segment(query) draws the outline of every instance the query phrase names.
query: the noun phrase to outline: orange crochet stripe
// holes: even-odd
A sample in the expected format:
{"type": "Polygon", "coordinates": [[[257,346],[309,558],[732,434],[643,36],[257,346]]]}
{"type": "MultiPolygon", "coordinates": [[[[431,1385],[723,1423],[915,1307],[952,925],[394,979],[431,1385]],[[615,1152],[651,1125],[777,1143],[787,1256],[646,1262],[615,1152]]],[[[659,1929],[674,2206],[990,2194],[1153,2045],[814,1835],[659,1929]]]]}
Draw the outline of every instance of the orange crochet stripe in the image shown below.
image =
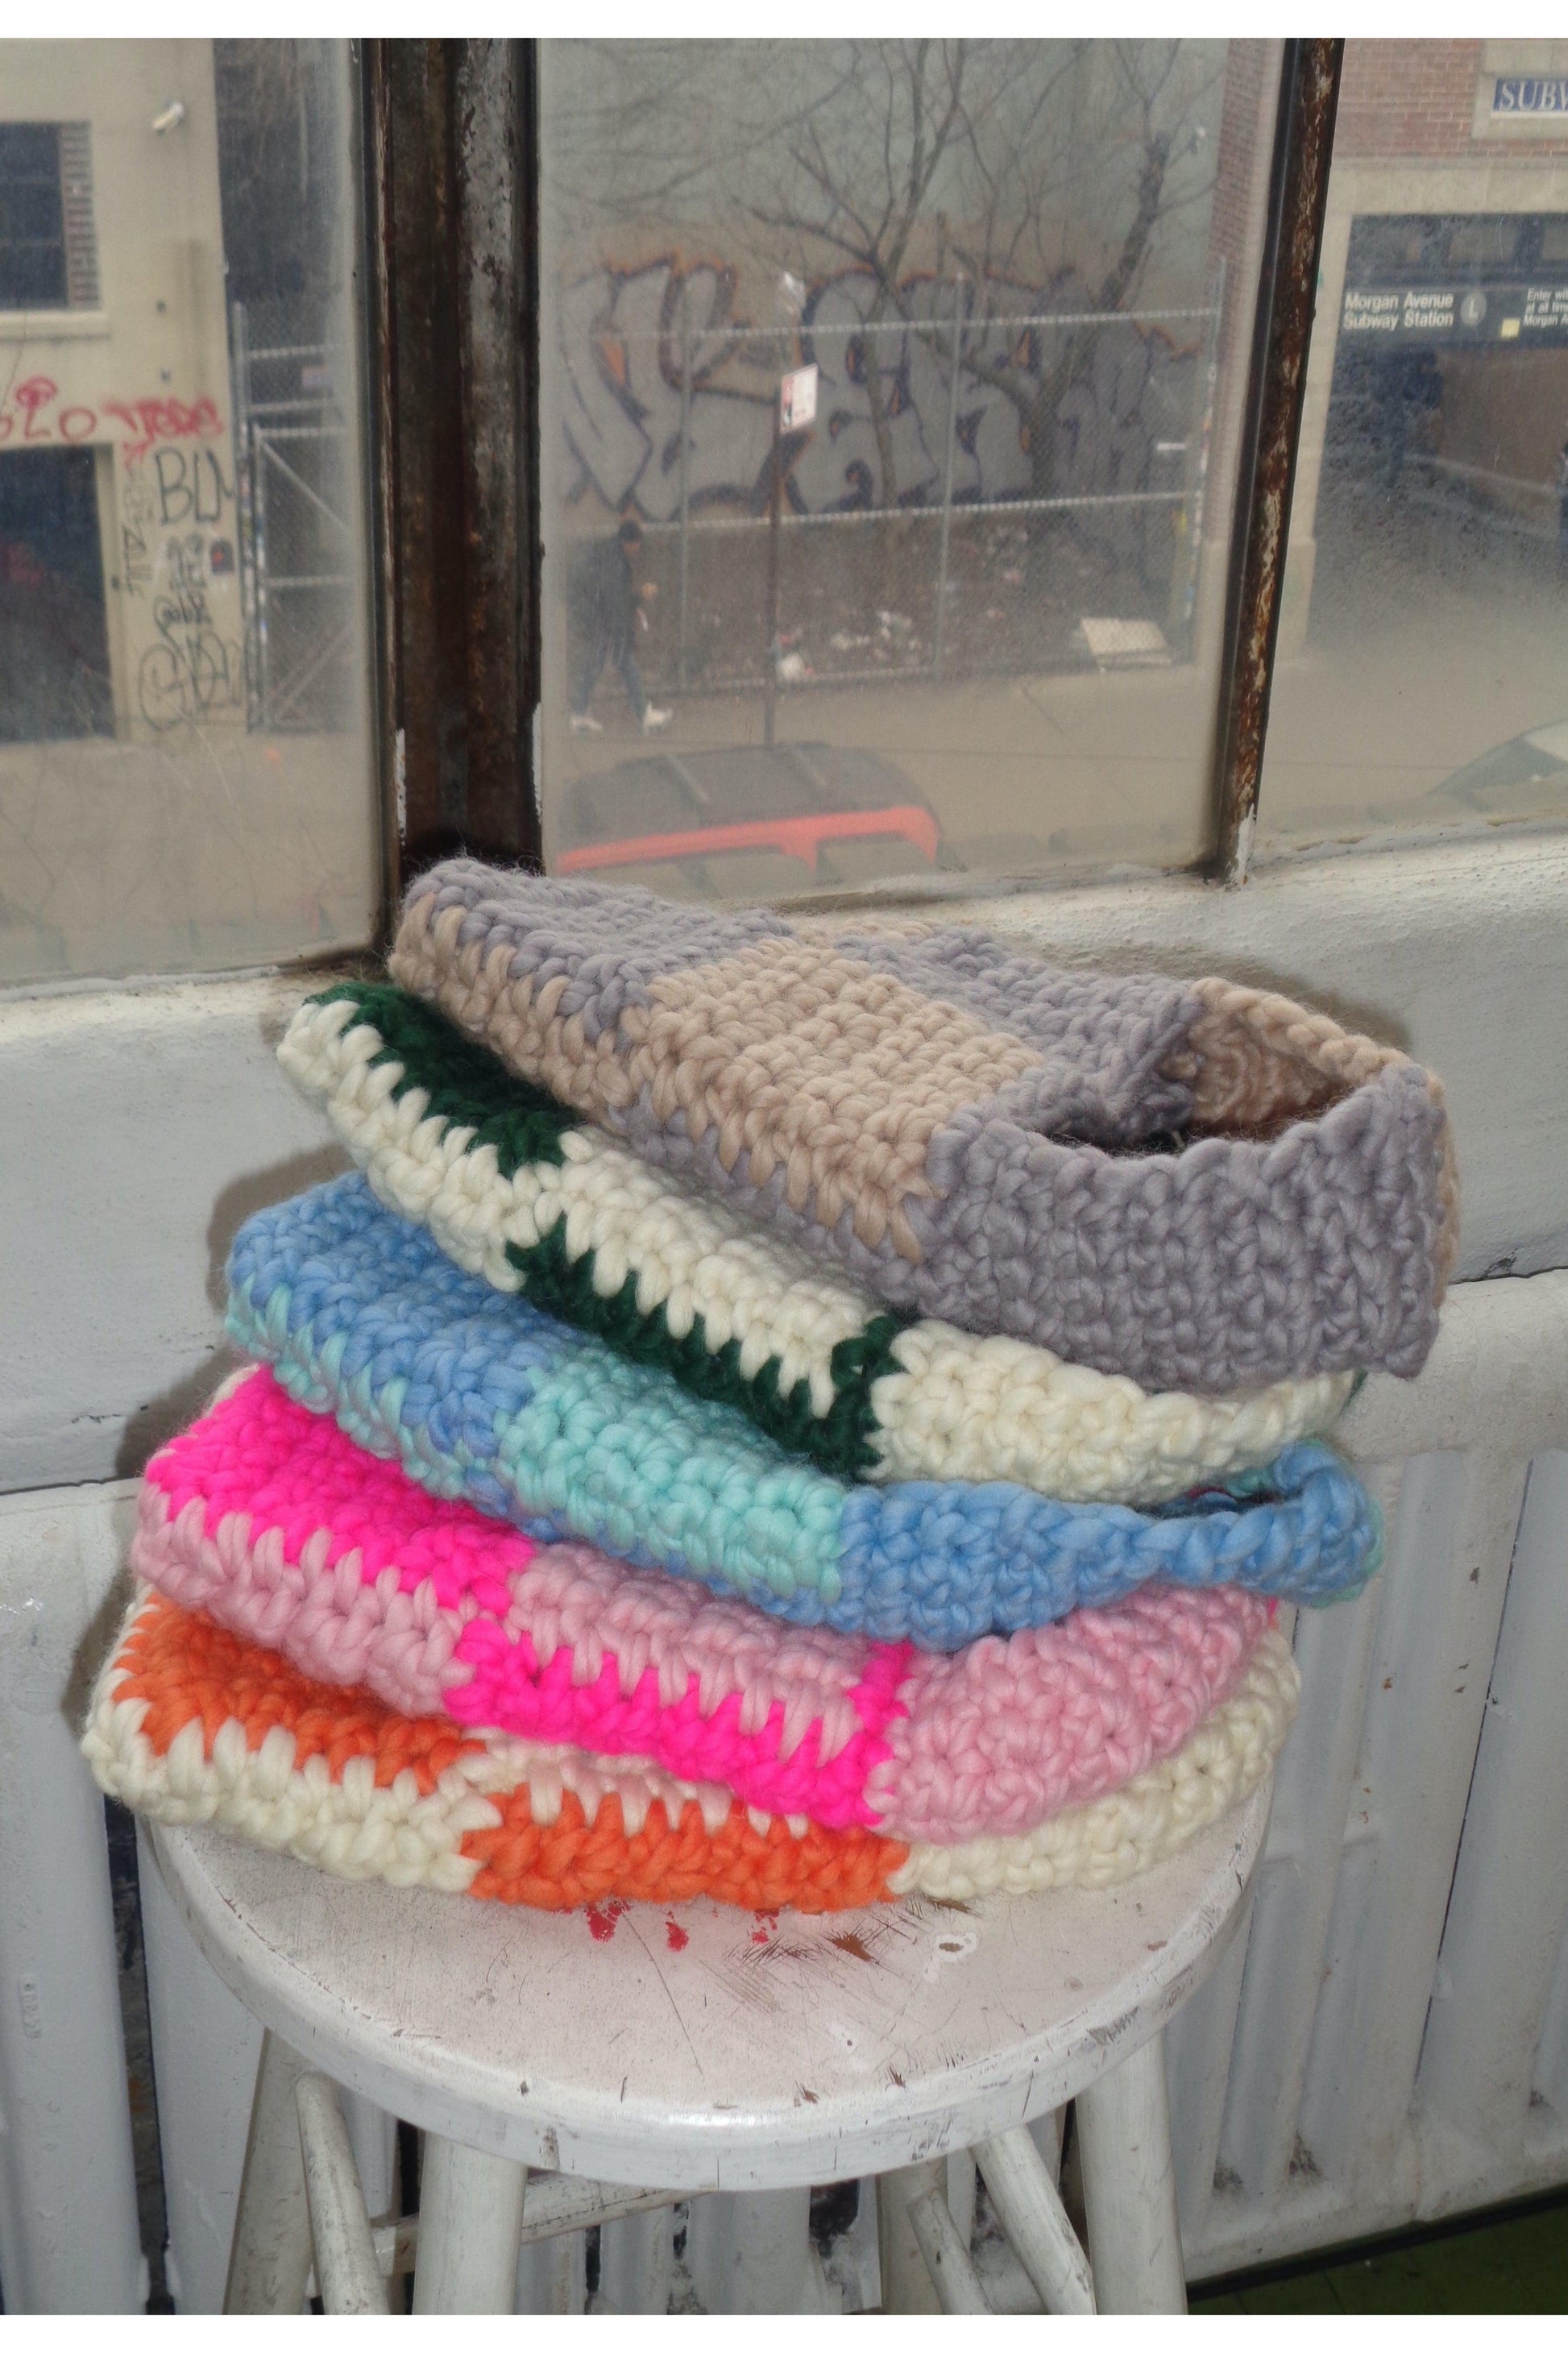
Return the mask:
{"type": "Polygon", "coordinates": [[[619,1798],[606,1797],[591,1823],[575,1794],[565,1792],[557,1821],[542,1827],[532,1822],[526,1788],[505,1799],[501,1828],[466,1834],[461,1852],[482,1863],[470,1893],[548,1909],[566,1909],[611,1896],[668,1904],[701,1896],[763,1912],[792,1907],[805,1913],[853,1908],[888,1898],[888,1878],[907,1860],[908,1848],[868,1832],[809,1827],[799,1840],[774,1816],[764,1836],[737,1807],[716,1832],[708,1831],[696,1803],[688,1803],[673,1826],[657,1799],[641,1830],[629,1837],[623,1828],[619,1798]]]}
{"type": "MultiPolygon", "coordinates": [[[[657,1797],[637,1831],[626,1832],[618,1795],[605,1796],[591,1819],[575,1792],[563,1790],[553,1819],[536,1822],[527,1780],[489,1799],[503,1819],[497,1827],[466,1831],[458,1852],[479,1866],[468,1892],[478,1896],[561,1911],[613,1896],[668,1904],[702,1895],[755,1910],[851,1908],[888,1898],[889,1879],[909,1859],[908,1846],[862,1830],[831,1830],[811,1823],[798,1838],[780,1817],[753,1818],[738,1805],[711,1831],[694,1799],[684,1802],[675,1821],[657,1797]]],[[[360,1692],[312,1683],[283,1660],[158,1597],[149,1599],[120,1646],[118,1702],[144,1701],[143,1736],[161,1757],[192,1721],[201,1722],[206,1756],[225,1723],[238,1723],[252,1754],[278,1726],[294,1736],[296,1770],[319,1755],[336,1781],[353,1758],[372,1758],[377,1788],[412,1771],[424,1795],[459,1757],[485,1755],[487,1746],[442,1718],[404,1718],[360,1692]]]]}
{"type": "Polygon", "coordinates": [[[316,1755],[325,1757],[334,1780],[352,1758],[371,1757],[377,1787],[388,1787],[401,1771],[413,1770],[425,1795],[433,1789],[440,1774],[462,1754],[481,1752],[482,1745],[443,1718],[405,1718],[363,1693],[313,1683],[280,1658],[161,1598],[141,1614],[121,1646],[118,1662],[130,1672],[119,1696],[148,1702],[143,1731],[158,1754],[164,1754],[184,1726],[199,1718],[208,1756],[218,1730],[228,1720],[242,1725],[248,1749],[258,1750],[270,1730],[280,1725],[295,1737],[297,1767],[316,1755]]]}

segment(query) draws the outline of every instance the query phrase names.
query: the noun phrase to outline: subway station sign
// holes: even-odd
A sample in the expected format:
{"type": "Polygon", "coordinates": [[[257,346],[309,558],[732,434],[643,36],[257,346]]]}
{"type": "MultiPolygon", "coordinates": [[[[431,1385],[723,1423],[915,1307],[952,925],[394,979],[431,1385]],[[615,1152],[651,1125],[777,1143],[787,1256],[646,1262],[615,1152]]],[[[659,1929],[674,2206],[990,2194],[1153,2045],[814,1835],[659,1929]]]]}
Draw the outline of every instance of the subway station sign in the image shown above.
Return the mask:
{"type": "Polygon", "coordinates": [[[1473,344],[1522,343],[1534,345],[1568,343],[1568,279],[1549,281],[1441,287],[1430,285],[1346,287],[1342,305],[1341,333],[1359,341],[1445,343],[1473,344]]]}
{"type": "Polygon", "coordinates": [[[1491,111],[1494,117],[1568,117],[1568,77],[1503,75],[1496,77],[1493,90],[1491,111]]]}

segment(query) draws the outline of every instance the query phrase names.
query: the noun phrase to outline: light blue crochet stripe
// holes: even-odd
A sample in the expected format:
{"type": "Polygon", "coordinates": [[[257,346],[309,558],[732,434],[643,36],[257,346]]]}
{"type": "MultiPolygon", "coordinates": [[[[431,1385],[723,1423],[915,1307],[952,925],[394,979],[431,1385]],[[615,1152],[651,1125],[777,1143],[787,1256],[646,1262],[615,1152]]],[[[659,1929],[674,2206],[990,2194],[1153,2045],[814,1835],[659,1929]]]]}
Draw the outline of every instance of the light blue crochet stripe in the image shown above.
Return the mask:
{"type": "Polygon", "coordinates": [[[351,1436],[440,1495],[459,1496],[543,1539],[572,1533],[637,1565],[692,1577],[786,1619],[952,1651],[984,1634],[1051,1621],[1083,1603],[1109,1603],[1152,1577],[1194,1587],[1230,1582],[1308,1601],[1360,1589],[1381,1551],[1375,1506],[1327,1448],[1299,1444],[1226,1490],[1148,1514],[1113,1505],[1064,1506],[1020,1486],[923,1482],[877,1487],[847,1484],[782,1451],[731,1408],[708,1402],[457,1268],[425,1230],[384,1211],[356,1174],[254,1217],[240,1231],[230,1261],[229,1332],[306,1407],[333,1415],[351,1436]]]}

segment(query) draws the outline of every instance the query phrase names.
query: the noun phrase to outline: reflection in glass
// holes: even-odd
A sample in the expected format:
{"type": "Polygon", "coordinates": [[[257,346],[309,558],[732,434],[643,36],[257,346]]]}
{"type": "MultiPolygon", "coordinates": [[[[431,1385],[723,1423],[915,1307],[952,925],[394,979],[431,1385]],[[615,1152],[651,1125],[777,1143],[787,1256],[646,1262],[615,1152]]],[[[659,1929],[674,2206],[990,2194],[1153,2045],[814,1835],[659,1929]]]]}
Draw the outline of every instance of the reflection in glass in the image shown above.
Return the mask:
{"type": "Polygon", "coordinates": [[[1508,144],[1473,98],[1486,44],[1351,42],[1347,45],[1305,402],[1258,823],[1260,846],[1485,829],[1511,821],[1567,818],[1568,672],[1563,652],[1568,599],[1568,140],[1538,121],[1508,144]],[[1407,100],[1415,72],[1468,93],[1454,119],[1412,112],[1407,100]]]}
{"type": "Polygon", "coordinates": [[[350,103],[346,46],[329,42],[196,41],[0,43],[0,982],[243,965],[364,939],[371,924],[374,864],[362,586],[357,374],[351,297],[350,103]]]}
{"type": "Polygon", "coordinates": [[[1173,864],[1205,848],[1237,396],[1247,350],[1278,45],[1215,42],[546,42],[541,97],[546,854],[562,868],[616,871],[676,892],[742,897],[918,876],[1037,872],[1129,856],[1173,864]]]}

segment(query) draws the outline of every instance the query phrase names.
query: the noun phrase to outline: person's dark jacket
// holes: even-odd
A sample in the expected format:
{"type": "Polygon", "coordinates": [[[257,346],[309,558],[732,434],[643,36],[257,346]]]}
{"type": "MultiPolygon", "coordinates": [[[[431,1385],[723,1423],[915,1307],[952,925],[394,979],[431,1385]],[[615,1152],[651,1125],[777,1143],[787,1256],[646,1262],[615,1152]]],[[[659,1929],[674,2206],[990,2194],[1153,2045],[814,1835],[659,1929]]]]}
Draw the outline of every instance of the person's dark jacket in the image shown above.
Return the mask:
{"type": "Polygon", "coordinates": [[[627,553],[617,538],[580,543],[573,551],[569,570],[568,603],[572,621],[584,637],[614,651],[631,643],[636,603],[631,566],[627,553]]]}

